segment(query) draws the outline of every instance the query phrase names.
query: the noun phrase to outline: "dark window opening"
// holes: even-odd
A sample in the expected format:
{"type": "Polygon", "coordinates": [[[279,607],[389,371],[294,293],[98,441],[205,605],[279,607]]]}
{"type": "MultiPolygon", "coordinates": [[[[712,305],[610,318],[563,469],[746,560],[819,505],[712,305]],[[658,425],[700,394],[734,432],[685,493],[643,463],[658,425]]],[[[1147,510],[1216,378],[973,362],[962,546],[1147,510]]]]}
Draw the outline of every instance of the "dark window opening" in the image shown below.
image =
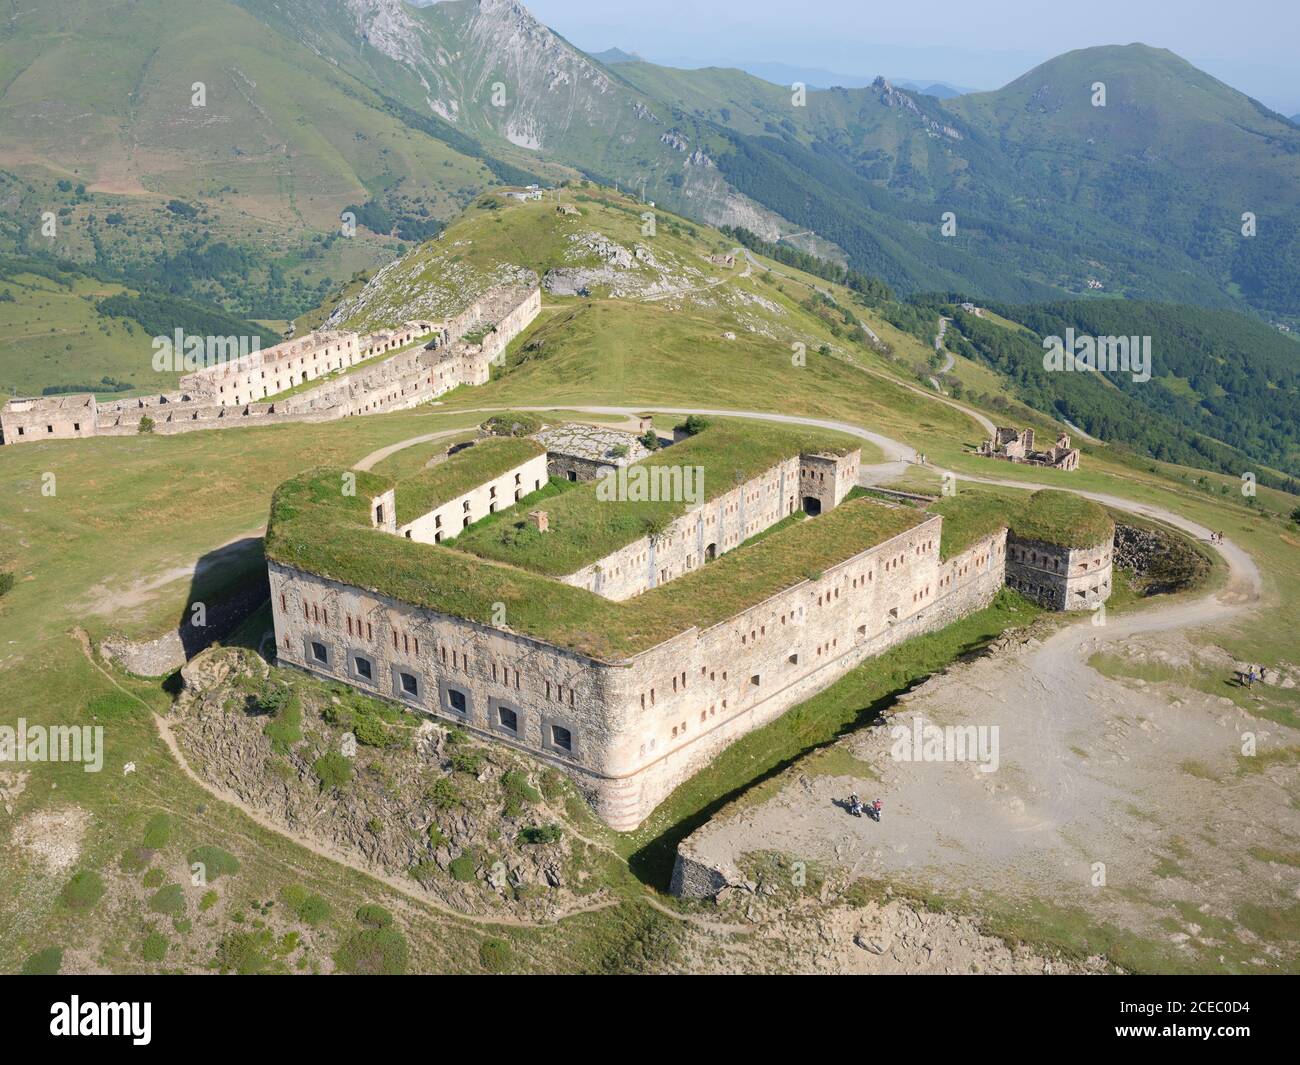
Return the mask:
{"type": "Polygon", "coordinates": [[[328,663],[328,654],[327,649],[323,643],[313,641],[311,646],[313,657],[318,661],[324,663],[328,663]]]}
{"type": "Polygon", "coordinates": [[[500,725],[505,729],[512,732],[518,732],[518,720],[517,713],[512,709],[505,707],[500,707],[498,711],[499,721],[500,725]]]}
{"type": "Polygon", "coordinates": [[[467,709],[467,699],[465,693],[457,689],[449,688],[447,691],[447,699],[449,707],[454,711],[458,713],[466,713],[467,709]]]}
{"type": "Polygon", "coordinates": [[[372,679],[372,664],[368,659],[358,656],[355,659],[355,668],[358,676],[368,680],[372,679]]]}
{"type": "Polygon", "coordinates": [[[562,726],[556,725],[552,725],[552,741],[556,747],[568,751],[572,751],[572,736],[570,730],[562,726]]]}
{"type": "Polygon", "coordinates": [[[402,691],[407,694],[414,695],[418,695],[418,682],[416,677],[408,673],[403,672],[399,674],[402,691]]]}

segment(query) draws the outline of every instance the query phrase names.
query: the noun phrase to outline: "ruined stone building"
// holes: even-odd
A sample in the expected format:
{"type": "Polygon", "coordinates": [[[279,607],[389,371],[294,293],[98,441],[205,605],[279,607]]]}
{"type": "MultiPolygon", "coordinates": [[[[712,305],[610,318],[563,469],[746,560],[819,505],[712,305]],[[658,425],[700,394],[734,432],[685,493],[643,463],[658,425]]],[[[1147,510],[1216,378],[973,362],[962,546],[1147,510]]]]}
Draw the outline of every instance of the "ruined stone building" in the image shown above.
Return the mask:
{"type": "MultiPolygon", "coordinates": [[[[90,393],[9,400],[0,409],[0,445],[59,439],[139,434],[143,418],[157,434],[297,421],[319,421],[412,408],[463,384],[480,385],[488,382],[492,362],[500,357],[508,343],[534,319],[541,308],[539,287],[503,286],[475,299],[455,317],[439,322],[418,321],[364,335],[338,330],[322,330],[263,349],[225,359],[223,349],[210,365],[201,365],[181,378],[178,391],[99,403],[90,393]],[[469,332],[482,332],[482,339],[472,343],[463,339],[469,332]]],[[[208,338],[225,342],[236,338],[208,338]]]]}
{"type": "Polygon", "coordinates": [[[978,454],[985,457],[1064,470],[1074,470],[1079,467],[1080,450],[1071,446],[1070,437],[1064,432],[1059,433],[1055,445],[1043,451],[1034,450],[1034,431],[1031,427],[1021,430],[1011,427],[997,427],[994,436],[981,444],[978,454]]]}

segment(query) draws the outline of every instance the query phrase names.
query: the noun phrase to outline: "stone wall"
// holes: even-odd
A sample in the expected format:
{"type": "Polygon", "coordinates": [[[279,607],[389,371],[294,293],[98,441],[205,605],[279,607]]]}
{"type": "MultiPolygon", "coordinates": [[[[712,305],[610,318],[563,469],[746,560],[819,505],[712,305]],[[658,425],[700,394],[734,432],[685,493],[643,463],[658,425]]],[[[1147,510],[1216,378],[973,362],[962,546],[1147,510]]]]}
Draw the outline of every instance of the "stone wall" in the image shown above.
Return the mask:
{"type": "Polygon", "coordinates": [[[526,495],[541,488],[547,480],[547,457],[542,453],[461,495],[445,502],[433,510],[401,525],[396,530],[398,534],[420,543],[438,543],[456,536],[469,525],[496,511],[504,510],[526,495]]]}
{"type": "MultiPolygon", "coordinates": [[[[740,545],[744,540],[768,528],[798,508],[798,458],[791,458],[682,515],[656,536],[646,536],[561,579],[564,583],[585,588],[612,600],[625,600],[700,567],[708,558],[720,556],[740,545]]],[[[660,469],[674,469],[665,463],[660,469]]]]}
{"type": "Polygon", "coordinates": [[[1113,542],[1087,549],[1070,549],[1038,541],[1010,536],[1008,540],[1006,581],[1009,586],[1046,608],[1059,611],[1091,609],[1109,598],[1111,587],[1113,542]]]}
{"type": "Polygon", "coordinates": [[[182,377],[183,390],[96,404],[92,394],[10,400],[0,410],[0,443],[9,444],[41,439],[136,435],[142,418],[149,417],[157,435],[288,422],[312,422],[413,408],[462,384],[481,385],[489,381],[491,361],[540,311],[540,290],[506,287],[486,294],[449,323],[417,322],[362,338],[350,333],[322,332],[182,377]],[[375,361],[374,365],[325,382],[304,392],[277,399],[276,393],[358,363],[407,344],[427,333],[435,334],[436,347],[410,349],[375,361]],[[480,325],[490,315],[498,326],[482,346],[446,341],[480,325]]]}
{"type": "Polygon", "coordinates": [[[96,435],[97,405],[94,395],[89,393],[75,393],[66,395],[12,400],[0,406],[0,444],[12,444],[48,440],[73,439],[96,435]]]}
{"type": "Polygon", "coordinates": [[[819,691],[864,660],[910,637],[934,629],[985,605],[1002,584],[1006,533],[1000,531],[946,564],[937,557],[942,519],[937,516],[707,630],[691,629],[623,662],[600,662],[509,631],[446,616],[272,563],[269,571],[280,661],[337,679],[519,748],[572,774],[604,821],[619,829],[632,829],[669,793],[730,743],[819,691]]]}

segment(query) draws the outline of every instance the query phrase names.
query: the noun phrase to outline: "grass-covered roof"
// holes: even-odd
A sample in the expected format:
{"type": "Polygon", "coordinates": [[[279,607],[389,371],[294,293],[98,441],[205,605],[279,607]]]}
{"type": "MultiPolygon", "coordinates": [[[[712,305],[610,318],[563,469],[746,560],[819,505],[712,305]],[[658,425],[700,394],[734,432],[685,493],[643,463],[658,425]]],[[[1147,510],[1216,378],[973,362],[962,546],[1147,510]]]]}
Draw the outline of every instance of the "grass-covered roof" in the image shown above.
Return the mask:
{"type": "Polygon", "coordinates": [[[944,516],[941,544],[941,559],[951,558],[1001,526],[1017,537],[1069,548],[1091,547],[1105,542],[1113,535],[1114,523],[1099,504],[1073,493],[1057,490],[1040,490],[1026,497],[1023,493],[1005,494],[987,491],[963,489],[955,495],[941,500],[930,507],[930,512],[944,516]]]}
{"type": "MultiPolygon", "coordinates": [[[[586,482],[546,503],[550,529],[545,535],[527,526],[525,513],[505,512],[502,520],[470,528],[455,539],[456,549],[553,576],[570,574],[667,525],[694,505],[683,501],[602,501],[598,495],[598,482],[586,482]]],[[[702,468],[702,502],[716,497],[785,460],[803,453],[844,454],[860,445],[849,435],[802,427],[752,423],[729,419],[713,421],[706,429],[673,446],[651,454],[628,468],[665,466],[702,468]]]]}
{"type": "Polygon", "coordinates": [[[398,524],[406,524],[482,484],[543,453],[545,449],[534,440],[526,438],[491,437],[476,442],[472,447],[465,448],[441,462],[397,483],[395,495],[398,524]]]}
{"type": "Polygon", "coordinates": [[[867,498],[851,499],[825,515],[786,527],[660,587],[621,603],[537,574],[479,558],[442,545],[422,544],[371,528],[367,500],[394,486],[391,479],[372,473],[356,473],[356,495],[343,495],[343,469],[321,468],[307,472],[281,485],[273,498],[265,552],[271,560],[343,583],[382,593],[413,605],[491,625],[496,603],[503,603],[507,628],[603,661],[616,661],[640,653],[693,626],[709,627],[805,579],[816,579],[824,569],[924,521],[927,515],[913,508],[886,506],[867,498]]]}

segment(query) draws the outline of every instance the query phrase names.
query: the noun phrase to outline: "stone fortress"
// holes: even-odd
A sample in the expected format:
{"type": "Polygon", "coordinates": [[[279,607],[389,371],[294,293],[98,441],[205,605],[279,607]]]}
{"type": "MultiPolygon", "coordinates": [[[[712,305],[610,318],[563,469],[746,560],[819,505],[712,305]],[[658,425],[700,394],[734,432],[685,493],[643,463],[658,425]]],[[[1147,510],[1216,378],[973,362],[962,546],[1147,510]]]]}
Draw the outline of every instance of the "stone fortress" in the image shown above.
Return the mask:
{"type": "Polygon", "coordinates": [[[138,434],[143,418],[153,422],[151,432],[162,434],[297,421],[321,421],[415,407],[462,384],[481,385],[489,380],[489,366],[540,311],[540,287],[501,286],[474,300],[457,315],[442,321],[416,321],[366,335],[334,330],[319,331],[229,359],[222,357],[181,377],[179,391],[100,403],[89,393],[10,399],[0,410],[0,444],[138,434]],[[480,342],[468,342],[466,334],[483,332],[480,342]]]}
{"type": "MultiPolygon", "coordinates": [[[[488,477],[433,499],[429,513],[445,515],[440,527],[425,514],[401,513],[404,485],[358,484],[359,499],[310,517],[295,506],[282,519],[274,503],[267,550],[278,660],[522,751],[571,775],[607,825],[632,830],[672,791],[735,740],[824,689],[860,663],[913,636],[933,631],[985,606],[1006,583],[1051,609],[1089,609],[1109,597],[1114,527],[1095,504],[1056,492],[1100,515],[1078,546],[1015,536],[1001,519],[967,527],[964,541],[941,548],[957,496],[928,511],[855,493],[860,453],[848,446],[795,449],[741,480],[723,475],[705,500],[683,506],[674,521],[626,540],[570,573],[549,564],[545,573],[527,574],[528,556],[513,557],[509,565],[476,555],[476,522],[494,499],[517,508],[489,524],[512,523],[524,543],[560,537],[579,512],[559,499],[534,501],[543,463],[562,481],[575,472],[571,458],[534,441],[485,442],[447,459],[438,475],[453,483],[455,463],[477,461],[488,477]],[[317,551],[303,541],[327,529],[332,547],[317,551]],[[465,547],[440,535],[453,521],[465,547]]],[[[576,451],[575,439],[621,451],[615,430],[544,429],[539,438],[576,451]]],[[[338,471],[312,471],[280,489],[319,496],[338,471]]],[[[708,455],[696,440],[653,453],[636,465],[672,463],[676,451],[708,455]]]]}
{"type": "Polygon", "coordinates": [[[1034,428],[1019,429],[999,426],[992,437],[982,443],[978,451],[979,456],[994,458],[1012,462],[1066,470],[1075,470],[1079,468],[1080,451],[1071,445],[1070,436],[1064,432],[1059,433],[1055,445],[1043,451],[1035,450],[1034,428]]]}

